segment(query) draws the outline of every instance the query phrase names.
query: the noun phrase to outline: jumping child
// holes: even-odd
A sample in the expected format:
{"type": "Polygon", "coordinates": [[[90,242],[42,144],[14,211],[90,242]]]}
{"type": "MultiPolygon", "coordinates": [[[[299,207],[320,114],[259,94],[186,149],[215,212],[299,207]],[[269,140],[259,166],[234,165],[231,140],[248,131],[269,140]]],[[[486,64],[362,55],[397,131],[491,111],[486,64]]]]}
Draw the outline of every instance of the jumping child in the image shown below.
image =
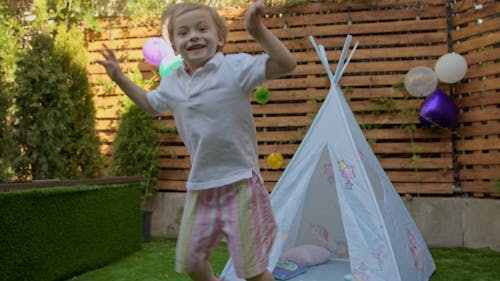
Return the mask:
{"type": "Polygon", "coordinates": [[[246,30],[263,48],[264,54],[254,55],[243,53],[225,55],[221,52],[227,39],[227,26],[215,9],[200,4],[182,3],[174,5],[163,13],[162,24],[167,26],[169,39],[175,52],[184,58],[183,65],[162,78],[159,87],[149,92],[139,87],[125,76],[113,51],[106,47],[101,53],[105,60],[97,62],[105,67],[107,74],[138,106],[151,115],[156,115],[169,110],[173,111],[176,127],[190,154],[191,168],[186,185],[187,191],[176,251],[176,271],[186,273],[195,281],[213,281],[217,280],[208,261],[214,249],[222,238],[226,238],[228,248],[238,277],[252,281],[270,281],[275,279],[267,269],[268,257],[276,234],[276,225],[269,201],[269,196],[259,172],[256,130],[251,110],[250,95],[255,88],[266,80],[284,76],[295,68],[296,62],[293,56],[287,49],[261,22],[265,6],[263,1],[255,1],[248,9],[245,16],[246,30]]]}

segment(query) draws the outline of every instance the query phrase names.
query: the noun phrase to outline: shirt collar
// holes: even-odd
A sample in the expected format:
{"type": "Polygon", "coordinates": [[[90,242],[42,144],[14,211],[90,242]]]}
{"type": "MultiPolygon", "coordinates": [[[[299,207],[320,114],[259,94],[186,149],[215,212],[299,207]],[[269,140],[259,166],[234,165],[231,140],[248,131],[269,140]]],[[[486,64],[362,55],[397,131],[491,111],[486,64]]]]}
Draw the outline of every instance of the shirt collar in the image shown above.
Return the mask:
{"type": "MultiPolygon", "coordinates": [[[[219,51],[215,53],[210,60],[203,65],[200,69],[204,69],[209,70],[217,68],[222,62],[224,55],[222,54],[223,53],[219,51]]],[[[188,73],[186,65],[184,61],[182,65],[184,72],[188,73]]]]}

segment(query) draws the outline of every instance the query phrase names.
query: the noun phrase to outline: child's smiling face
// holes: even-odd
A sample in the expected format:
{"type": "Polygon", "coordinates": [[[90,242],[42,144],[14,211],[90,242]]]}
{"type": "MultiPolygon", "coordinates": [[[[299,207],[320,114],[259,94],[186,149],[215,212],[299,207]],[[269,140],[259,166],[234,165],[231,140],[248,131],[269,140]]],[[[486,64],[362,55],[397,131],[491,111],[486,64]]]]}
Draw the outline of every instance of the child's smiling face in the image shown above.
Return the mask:
{"type": "Polygon", "coordinates": [[[174,18],[173,43],[174,50],[179,53],[183,58],[189,70],[191,74],[198,68],[202,66],[223,46],[224,42],[223,36],[219,34],[214,21],[208,11],[200,9],[196,9],[179,15],[174,18]]]}

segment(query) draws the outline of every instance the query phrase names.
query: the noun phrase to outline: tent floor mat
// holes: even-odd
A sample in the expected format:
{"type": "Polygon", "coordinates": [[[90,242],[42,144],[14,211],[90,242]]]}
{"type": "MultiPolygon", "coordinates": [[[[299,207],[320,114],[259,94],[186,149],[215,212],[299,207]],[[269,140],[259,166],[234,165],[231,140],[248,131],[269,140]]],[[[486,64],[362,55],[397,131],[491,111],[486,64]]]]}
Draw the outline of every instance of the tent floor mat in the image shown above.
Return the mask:
{"type": "Polygon", "coordinates": [[[292,278],[286,281],[339,281],[344,281],[344,276],[350,272],[350,263],[347,261],[340,261],[336,260],[334,261],[330,261],[326,263],[310,267],[307,271],[292,278]]]}

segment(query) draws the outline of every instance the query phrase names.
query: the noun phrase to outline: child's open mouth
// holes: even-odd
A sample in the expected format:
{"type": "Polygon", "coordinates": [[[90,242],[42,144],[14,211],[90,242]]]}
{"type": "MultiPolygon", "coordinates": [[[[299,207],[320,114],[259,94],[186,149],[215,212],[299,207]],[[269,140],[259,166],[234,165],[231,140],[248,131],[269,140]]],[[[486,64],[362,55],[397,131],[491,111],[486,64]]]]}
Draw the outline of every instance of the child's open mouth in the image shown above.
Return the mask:
{"type": "Polygon", "coordinates": [[[199,44],[195,44],[197,45],[193,45],[189,47],[188,46],[188,51],[196,50],[204,48],[206,46],[199,44]]]}

